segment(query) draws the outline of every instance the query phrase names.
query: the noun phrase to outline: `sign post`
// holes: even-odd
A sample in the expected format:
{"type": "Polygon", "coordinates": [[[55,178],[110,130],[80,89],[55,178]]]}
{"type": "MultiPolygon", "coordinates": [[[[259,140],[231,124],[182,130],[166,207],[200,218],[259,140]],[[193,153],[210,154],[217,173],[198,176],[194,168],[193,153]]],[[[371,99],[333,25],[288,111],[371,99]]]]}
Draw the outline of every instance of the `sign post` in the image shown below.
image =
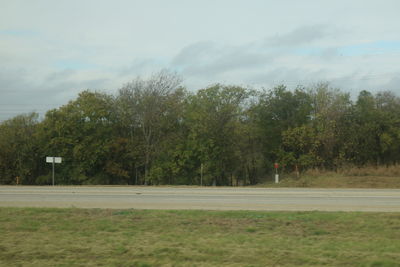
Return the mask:
{"type": "Polygon", "coordinates": [[[62,158],[60,157],[46,157],[46,162],[48,163],[52,163],[52,184],[54,187],[55,183],[55,163],[60,163],[62,162],[62,158]]]}
{"type": "Polygon", "coordinates": [[[279,183],[279,176],[278,172],[279,164],[278,163],[274,163],[275,173],[275,183],[279,183]]]}

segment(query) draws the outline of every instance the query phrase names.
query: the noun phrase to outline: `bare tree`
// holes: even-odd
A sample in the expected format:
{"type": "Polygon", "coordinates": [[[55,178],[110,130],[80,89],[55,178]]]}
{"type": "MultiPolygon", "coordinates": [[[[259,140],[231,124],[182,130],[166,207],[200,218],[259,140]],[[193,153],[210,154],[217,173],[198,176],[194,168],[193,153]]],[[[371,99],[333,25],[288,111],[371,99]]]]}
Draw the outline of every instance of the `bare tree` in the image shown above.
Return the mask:
{"type": "Polygon", "coordinates": [[[166,70],[154,74],[148,79],[144,79],[139,77],[122,87],[119,91],[120,107],[125,123],[129,127],[131,139],[134,134],[140,134],[144,144],[144,183],[146,184],[153,155],[163,135],[167,131],[169,127],[168,123],[169,121],[167,117],[171,115],[171,100],[175,97],[177,90],[180,86],[182,80],[176,73],[172,73],[166,70]]]}

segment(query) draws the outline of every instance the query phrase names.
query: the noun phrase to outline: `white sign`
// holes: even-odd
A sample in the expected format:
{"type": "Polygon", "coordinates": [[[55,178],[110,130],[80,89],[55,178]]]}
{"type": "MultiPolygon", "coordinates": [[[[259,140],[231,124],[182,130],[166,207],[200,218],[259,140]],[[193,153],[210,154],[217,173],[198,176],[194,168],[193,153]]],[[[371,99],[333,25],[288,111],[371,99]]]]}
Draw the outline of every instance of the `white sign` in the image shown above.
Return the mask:
{"type": "Polygon", "coordinates": [[[46,157],[46,162],[49,163],[60,163],[62,162],[62,158],[60,157],[46,157]]]}

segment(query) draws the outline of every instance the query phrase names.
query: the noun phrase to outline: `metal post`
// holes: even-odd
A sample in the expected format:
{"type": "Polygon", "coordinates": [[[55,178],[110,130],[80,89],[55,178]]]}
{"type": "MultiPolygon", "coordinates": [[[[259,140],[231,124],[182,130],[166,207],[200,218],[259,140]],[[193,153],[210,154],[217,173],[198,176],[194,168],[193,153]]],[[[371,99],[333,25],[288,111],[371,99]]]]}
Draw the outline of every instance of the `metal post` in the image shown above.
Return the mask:
{"type": "Polygon", "coordinates": [[[135,167],[135,185],[138,185],[138,174],[137,167],[135,167]]]}
{"type": "Polygon", "coordinates": [[[201,163],[201,186],[203,186],[203,163],[201,163]]]}
{"type": "Polygon", "coordinates": [[[54,187],[55,181],[55,157],[53,157],[52,166],[52,184],[54,187]]]}
{"type": "Polygon", "coordinates": [[[52,165],[52,184],[54,187],[55,183],[55,163],[60,163],[62,162],[62,158],[60,157],[48,157],[50,156],[46,157],[46,163],[51,163],[52,165]]]}

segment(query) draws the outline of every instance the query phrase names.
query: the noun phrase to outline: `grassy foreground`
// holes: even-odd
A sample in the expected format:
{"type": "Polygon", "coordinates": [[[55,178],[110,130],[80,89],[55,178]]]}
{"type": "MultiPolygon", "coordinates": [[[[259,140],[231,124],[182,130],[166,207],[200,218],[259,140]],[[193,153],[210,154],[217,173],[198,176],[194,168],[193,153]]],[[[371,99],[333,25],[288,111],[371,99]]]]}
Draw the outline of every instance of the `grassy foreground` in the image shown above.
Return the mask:
{"type": "Polygon", "coordinates": [[[304,266],[317,265],[340,266],[400,266],[400,213],[306,212],[201,211],[108,210],[85,209],[0,208],[0,265],[5,266],[275,266],[304,266]]]}

